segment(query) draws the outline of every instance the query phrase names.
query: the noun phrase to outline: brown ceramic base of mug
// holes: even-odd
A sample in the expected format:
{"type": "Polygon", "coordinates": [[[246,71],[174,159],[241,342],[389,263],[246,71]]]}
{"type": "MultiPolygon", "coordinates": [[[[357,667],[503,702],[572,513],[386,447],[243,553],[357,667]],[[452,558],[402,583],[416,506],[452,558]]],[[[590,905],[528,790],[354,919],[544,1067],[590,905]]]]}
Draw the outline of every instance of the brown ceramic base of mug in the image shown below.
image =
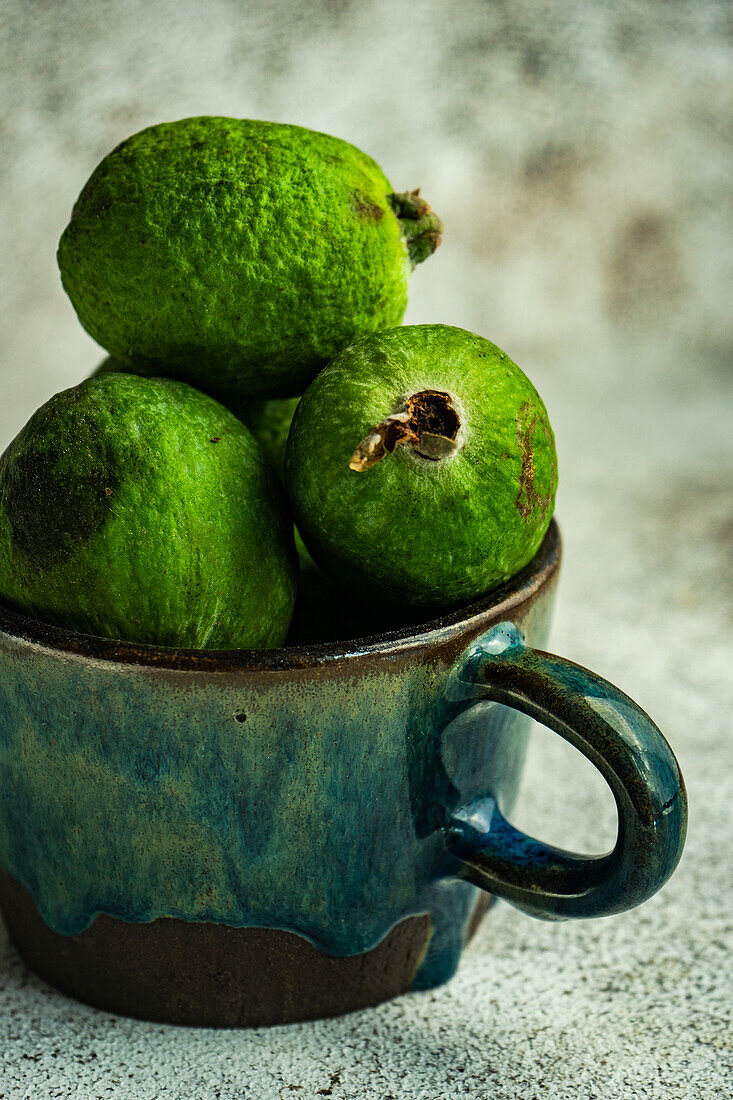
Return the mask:
{"type": "MultiPolygon", "coordinates": [[[[322,954],[302,937],[283,931],[260,928],[234,928],[220,924],[186,922],[165,917],[148,923],[128,923],[101,914],[81,935],[60,936],[46,925],[25,888],[0,868],[0,906],[11,941],[26,964],[48,982],[70,996],[107,1011],[153,1021],[209,1027],[241,1027],[275,1025],[339,1015],[384,1002],[408,991],[423,957],[431,932],[429,915],[405,918],[373,950],[357,956],[335,957],[322,954]]],[[[468,933],[472,935],[493,898],[480,894],[468,933]]]]}

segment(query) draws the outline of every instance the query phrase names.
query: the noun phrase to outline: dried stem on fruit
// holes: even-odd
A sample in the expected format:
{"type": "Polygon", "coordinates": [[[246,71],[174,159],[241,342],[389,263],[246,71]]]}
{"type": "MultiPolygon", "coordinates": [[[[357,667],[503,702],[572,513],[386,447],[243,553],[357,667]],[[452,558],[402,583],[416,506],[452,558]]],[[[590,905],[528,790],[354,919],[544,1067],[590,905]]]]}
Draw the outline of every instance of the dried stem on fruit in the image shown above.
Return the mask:
{"type": "Polygon", "coordinates": [[[437,462],[447,459],[457,452],[460,446],[457,440],[461,422],[450,395],[442,391],[422,390],[408,397],[400,409],[372,428],[359,444],[351,458],[349,465],[353,471],[362,472],[370,468],[394,451],[397,446],[411,446],[414,451],[423,458],[437,462]]]}

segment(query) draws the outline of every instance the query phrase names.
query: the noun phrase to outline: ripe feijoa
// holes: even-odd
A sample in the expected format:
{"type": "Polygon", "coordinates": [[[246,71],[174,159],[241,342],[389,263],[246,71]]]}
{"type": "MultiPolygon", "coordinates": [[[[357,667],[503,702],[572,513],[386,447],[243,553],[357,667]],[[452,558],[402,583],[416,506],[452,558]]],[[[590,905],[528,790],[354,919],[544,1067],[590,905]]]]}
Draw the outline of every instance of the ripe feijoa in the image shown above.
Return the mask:
{"type": "Polygon", "coordinates": [[[34,414],[0,459],[0,597],[28,614],[78,631],[132,641],[199,648],[256,648],[278,645],[285,639],[293,609],[297,572],[290,515],[283,489],[249,430],[219,403],[182,382],[103,373],[55,396],[34,414]]]}
{"type": "MultiPolygon", "coordinates": [[[[220,398],[221,402],[241,421],[249,428],[269,462],[282,481],[283,474],[285,450],[291,422],[300,396],[279,399],[247,400],[232,394],[228,398],[220,398]]],[[[129,373],[130,368],[119,360],[107,356],[96,368],[91,376],[112,373],[129,373]]]]}
{"type": "Polygon", "coordinates": [[[200,117],[152,126],[130,137],[103,159],[82,190],[60,242],[58,258],[62,281],[84,327],[107,351],[139,373],[177,377],[225,400],[233,395],[271,397],[299,394],[322,366],[341,349],[363,335],[399,323],[407,304],[407,280],[412,268],[432,253],[440,240],[441,223],[417,192],[396,193],[377,164],[354,146],[330,136],[292,125],[218,117],[200,117]]]}
{"type": "Polygon", "coordinates": [[[447,605],[477,596],[517,573],[536,553],[552,517],[557,479],[554,437],[543,402],[527,377],[499,348],[482,337],[442,324],[398,328],[368,337],[341,352],[310,385],[296,409],[286,452],[286,480],[299,530],[316,561],[327,574],[359,592],[408,604],[447,605]]]}
{"type": "MultiPolygon", "coordinates": [[[[284,460],[288,433],[299,397],[245,401],[235,395],[226,400],[222,399],[222,403],[241,421],[249,428],[266,458],[282,482],[284,478],[284,460]]],[[[108,356],[98,366],[91,376],[110,373],[127,373],[129,369],[122,362],[108,356]]],[[[301,568],[306,564],[314,566],[297,528],[294,532],[295,544],[301,568]]],[[[302,573],[298,588],[302,588],[302,573]]]]}

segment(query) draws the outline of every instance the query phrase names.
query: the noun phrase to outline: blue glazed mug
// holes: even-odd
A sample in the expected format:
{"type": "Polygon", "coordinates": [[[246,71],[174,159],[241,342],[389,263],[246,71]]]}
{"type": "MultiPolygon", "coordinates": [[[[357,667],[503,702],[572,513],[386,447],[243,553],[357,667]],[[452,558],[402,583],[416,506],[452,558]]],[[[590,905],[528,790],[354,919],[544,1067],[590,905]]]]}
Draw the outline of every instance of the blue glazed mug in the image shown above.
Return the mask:
{"type": "Polygon", "coordinates": [[[449,979],[488,896],[503,898],[529,915],[551,919],[600,916],[637,906],[664,884],[680,858],[686,827],[686,795],[674,755],[651,719],[618,689],[587,670],[543,651],[561,554],[554,522],[534,562],[502,589],[441,619],[363,640],[258,652],[174,651],[91,638],[39,624],[5,610],[0,621],[0,900],[11,937],[30,965],[67,992],[114,1011],[176,1022],[222,1025],[275,1023],[339,1013],[449,979]],[[616,799],[620,829],[614,851],[594,858],[562,852],[517,831],[508,821],[521,773],[530,717],[539,720],[580,749],[605,777],[616,799]]]}

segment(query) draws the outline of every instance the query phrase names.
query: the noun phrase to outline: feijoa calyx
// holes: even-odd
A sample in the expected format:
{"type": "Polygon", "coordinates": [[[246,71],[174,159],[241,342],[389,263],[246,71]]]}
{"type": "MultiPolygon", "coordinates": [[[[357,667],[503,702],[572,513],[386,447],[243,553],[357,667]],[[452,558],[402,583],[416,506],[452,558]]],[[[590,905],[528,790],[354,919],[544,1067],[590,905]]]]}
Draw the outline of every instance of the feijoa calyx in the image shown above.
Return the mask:
{"type": "Polygon", "coordinates": [[[58,248],[61,279],[83,326],[108,352],[136,373],[179,378],[223,399],[299,395],[321,367],[344,347],[368,333],[398,324],[406,308],[408,275],[440,242],[441,223],[418,192],[397,193],[373,159],[345,141],[293,125],[219,117],[201,117],[154,125],[130,137],[104,158],[83,188],[58,248]]]}
{"type": "Polygon", "coordinates": [[[487,339],[445,324],[401,327],[366,337],[340,353],[308,387],[295,412],[286,453],[286,481],[300,532],[317,563],[329,576],[363,595],[414,605],[446,606],[476,597],[518,573],[537,552],[553,514],[557,477],[554,437],[544,404],[528,378],[507,355],[487,339]]]}
{"type": "Polygon", "coordinates": [[[99,375],[55,396],[38,410],[0,458],[0,598],[36,618],[87,633],[136,642],[196,648],[265,648],[283,643],[294,607],[297,569],[290,512],[282,486],[248,429],[218,402],[181,382],[110,373],[99,375]]]}

